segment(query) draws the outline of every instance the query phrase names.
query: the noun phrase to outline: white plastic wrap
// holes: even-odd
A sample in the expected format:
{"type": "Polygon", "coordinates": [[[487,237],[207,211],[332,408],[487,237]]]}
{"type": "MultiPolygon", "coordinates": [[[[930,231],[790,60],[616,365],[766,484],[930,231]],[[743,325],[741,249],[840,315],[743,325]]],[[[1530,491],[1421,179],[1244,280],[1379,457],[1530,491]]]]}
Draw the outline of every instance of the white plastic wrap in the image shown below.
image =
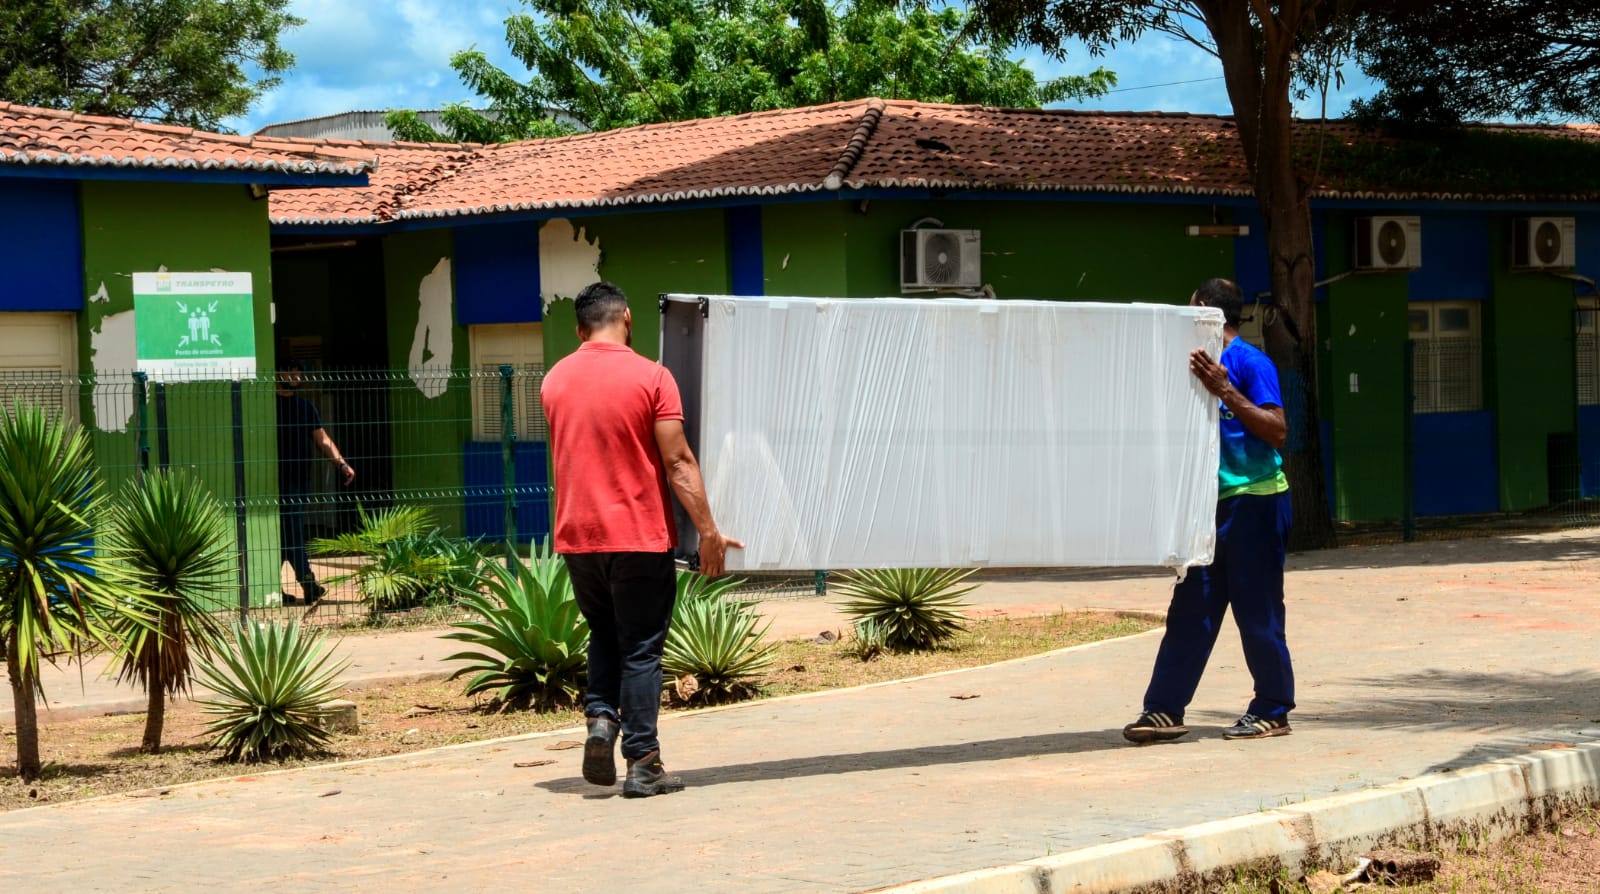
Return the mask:
{"type": "MultiPolygon", "coordinates": [[[[662,358],[684,390],[686,424],[706,478],[709,500],[720,528],[748,545],[727,555],[730,570],[999,566],[1189,566],[1212,561],[1218,456],[1217,403],[1188,371],[1187,353],[1199,346],[1216,356],[1222,347],[1222,315],[1214,309],[1162,305],[954,299],[835,299],[672,295],[663,302],[662,358]]],[[[679,513],[681,537],[692,551],[695,537],[679,513]]]]}

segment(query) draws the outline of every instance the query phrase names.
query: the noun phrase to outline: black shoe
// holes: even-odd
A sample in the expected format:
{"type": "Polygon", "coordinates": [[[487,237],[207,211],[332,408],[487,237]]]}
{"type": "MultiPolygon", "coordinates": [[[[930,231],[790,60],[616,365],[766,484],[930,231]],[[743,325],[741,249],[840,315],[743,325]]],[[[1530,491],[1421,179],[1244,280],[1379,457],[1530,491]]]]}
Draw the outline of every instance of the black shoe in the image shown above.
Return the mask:
{"type": "Polygon", "coordinates": [[[313,582],[303,585],[302,590],[303,590],[305,603],[309,606],[314,605],[325,595],[326,591],[324,587],[319,583],[313,582]]]}
{"type": "Polygon", "coordinates": [[[293,596],[287,593],[281,593],[281,605],[287,607],[298,605],[300,600],[293,596]]]}
{"type": "Polygon", "coordinates": [[[1226,729],[1223,734],[1225,739],[1254,739],[1288,735],[1292,730],[1286,717],[1275,719],[1264,719],[1247,712],[1237,720],[1234,725],[1226,729]]]}
{"type": "Polygon", "coordinates": [[[628,774],[623,785],[623,798],[640,798],[681,791],[685,787],[679,777],[668,775],[657,751],[636,760],[628,760],[628,774]]]}
{"type": "Polygon", "coordinates": [[[1123,728],[1123,736],[1128,741],[1141,744],[1151,742],[1172,740],[1185,735],[1188,731],[1181,715],[1174,715],[1161,712],[1151,712],[1147,711],[1142,713],[1137,720],[1123,728]]]}
{"type": "Polygon", "coordinates": [[[619,730],[619,723],[609,716],[597,715],[587,719],[588,736],[585,745],[582,769],[583,778],[594,785],[609,786],[616,782],[615,747],[619,730]]]}

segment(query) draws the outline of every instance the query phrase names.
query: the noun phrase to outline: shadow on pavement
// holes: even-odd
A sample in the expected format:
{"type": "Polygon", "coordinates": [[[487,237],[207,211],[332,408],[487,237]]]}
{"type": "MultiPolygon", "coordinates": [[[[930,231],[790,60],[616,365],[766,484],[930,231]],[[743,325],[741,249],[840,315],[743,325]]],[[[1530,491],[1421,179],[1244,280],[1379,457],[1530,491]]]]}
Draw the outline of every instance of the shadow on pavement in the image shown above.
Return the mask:
{"type": "Polygon", "coordinates": [[[1413,674],[1355,680],[1355,686],[1416,693],[1408,695],[1381,695],[1303,717],[1308,722],[1377,729],[1470,730],[1482,734],[1470,749],[1430,767],[1429,772],[1460,768],[1547,747],[1560,747],[1560,736],[1570,740],[1577,731],[1585,731],[1585,738],[1600,734],[1600,672],[1534,673],[1484,673],[1431,670],[1413,674]]]}
{"type": "MultiPolygon", "coordinates": [[[[829,776],[852,772],[925,768],[951,764],[974,763],[1043,755],[1058,755],[1134,747],[1123,740],[1120,728],[1106,730],[1066,732],[879,751],[807,756],[787,759],[678,770],[668,761],[669,770],[681,777],[686,785],[698,787],[730,783],[791,779],[813,776],[829,776]]],[[[556,794],[594,794],[597,789],[576,776],[535,783],[556,794]]],[[[1203,738],[1197,737],[1162,744],[1167,747],[1190,744],[1203,738]]]]}

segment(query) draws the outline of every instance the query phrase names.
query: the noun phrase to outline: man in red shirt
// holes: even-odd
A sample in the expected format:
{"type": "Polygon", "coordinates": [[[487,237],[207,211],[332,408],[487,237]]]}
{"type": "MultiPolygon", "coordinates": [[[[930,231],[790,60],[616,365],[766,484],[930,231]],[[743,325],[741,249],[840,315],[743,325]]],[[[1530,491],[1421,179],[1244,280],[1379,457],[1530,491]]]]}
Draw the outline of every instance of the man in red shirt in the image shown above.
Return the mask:
{"type": "Polygon", "coordinates": [[[614,753],[620,725],[627,768],[623,797],[643,797],[681,790],[682,781],[667,774],[661,761],[657,724],[662,685],[661,660],[676,594],[676,571],[672,555],[677,539],[667,487],[676,495],[699,534],[700,573],[713,577],[724,572],[726,548],[744,545],[721,535],[712,517],[699,467],[686,439],[680,394],[670,371],[631,350],[631,316],[624,293],[613,284],[598,281],[580,292],[575,302],[580,348],[547,371],[540,392],[551,435],[556,505],[554,544],[565,559],[577,602],[591,629],[585,709],[588,727],[582,773],[588,782],[609,786],[617,780],[614,753]]]}

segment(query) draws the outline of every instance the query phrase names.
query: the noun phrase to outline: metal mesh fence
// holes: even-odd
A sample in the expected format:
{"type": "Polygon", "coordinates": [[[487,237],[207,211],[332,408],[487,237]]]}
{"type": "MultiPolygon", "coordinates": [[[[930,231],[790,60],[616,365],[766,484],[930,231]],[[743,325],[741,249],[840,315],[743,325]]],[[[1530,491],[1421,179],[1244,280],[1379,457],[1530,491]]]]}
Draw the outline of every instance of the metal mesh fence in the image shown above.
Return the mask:
{"type": "MultiPolygon", "coordinates": [[[[444,586],[415,587],[402,598],[376,601],[366,579],[377,569],[404,569],[420,557],[443,555],[457,562],[516,553],[523,558],[549,535],[552,500],[547,457],[547,428],[538,399],[542,367],[497,368],[347,371],[300,374],[293,390],[269,373],[235,381],[150,381],[138,373],[113,373],[65,378],[53,371],[10,371],[0,378],[0,405],[23,400],[65,415],[85,427],[110,494],[143,469],[186,468],[201,478],[228,509],[239,559],[229,595],[216,610],[273,616],[302,615],[309,624],[441,624],[457,616],[444,586]],[[423,533],[363,550],[347,548],[370,520],[401,508],[425,513],[423,533]],[[306,568],[326,593],[314,607],[289,604],[304,596],[306,568]]],[[[747,599],[807,595],[817,592],[819,577],[811,574],[751,576],[739,593],[747,599]]]]}

